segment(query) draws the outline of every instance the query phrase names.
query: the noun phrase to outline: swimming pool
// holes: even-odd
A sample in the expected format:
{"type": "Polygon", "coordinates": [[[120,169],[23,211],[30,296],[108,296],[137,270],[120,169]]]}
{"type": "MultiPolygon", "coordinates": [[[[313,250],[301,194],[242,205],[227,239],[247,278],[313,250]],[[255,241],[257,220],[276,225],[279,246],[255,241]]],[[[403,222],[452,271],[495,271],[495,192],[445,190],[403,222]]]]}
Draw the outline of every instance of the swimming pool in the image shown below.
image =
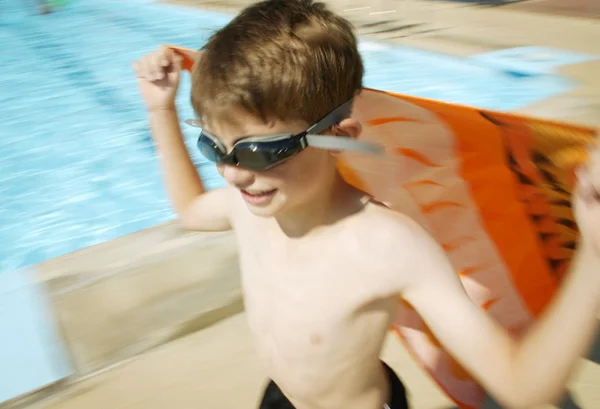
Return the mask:
{"type": "MultiPolygon", "coordinates": [[[[9,0],[4,2],[0,23],[0,45],[5,49],[0,88],[0,111],[3,117],[0,142],[0,273],[58,256],[168,221],[174,218],[163,189],[155,152],[151,143],[144,110],[138,97],[134,77],[130,68],[130,62],[163,42],[199,48],[212,31],[229,22],[230,15],[155,4],[145,0],[76,0],[63,9],[49,15],[36,15],[29,1],[9,0]]],[[[361,49],[366,65],[366,86],[477,106],[507,110],[562,92],[572,85],[550,74],[524,77],[476,63],[411,49],[361,41],[361,49]]],[[[221,184],[213,166],[203,161],[194,148],[196,130],[187,128],[184,132],[189,149],[202,177],[211,189],[221,184]]],[[[189,81],[185,77],[178,101],[183,117],[192,115],[188,102],[189,81]]]]}

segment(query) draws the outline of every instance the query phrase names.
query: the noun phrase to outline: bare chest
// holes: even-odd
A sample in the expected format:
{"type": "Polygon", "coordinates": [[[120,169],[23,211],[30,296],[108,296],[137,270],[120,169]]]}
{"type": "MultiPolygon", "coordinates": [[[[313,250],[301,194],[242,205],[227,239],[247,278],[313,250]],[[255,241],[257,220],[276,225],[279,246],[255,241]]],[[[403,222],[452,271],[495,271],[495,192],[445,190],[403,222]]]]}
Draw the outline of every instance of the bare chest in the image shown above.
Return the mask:
{"type": "MultiPolygon", "coordinates": [[[[375,296],[365,288],[368,284],[368,277],[360,277],[356,268],[340,259],[339,255],[315,250],[299,249],[291,253],[276,249],[269,249],[264,242],[248,251],[242,250],[240,256],[240,264],[247,308],[249,314],[259,329],[273,332],[285,322],[292,322],[305,328],[309,326],[313,328],[327,327],[332,331],[338,330],[337,326],[348,320],[354,313],[356,308],[365,303],[375,296]]],[[[317,339],[319,334],[312,334],[308,338],[317,339]]]]}
{"type": "Polygon", "coordinates": [[[264,237],[260,240],[242,237],[240,244],[240,261],[247,319],[254,337],[258,353],[272,378],[299,383],[298,388],[302,389],[302,385],[328,384],[333,379],[322,379],[323,376],[337,377],[346,365],[359,364],[378,355],[395,307],[395,302],[384,296],[385,285],[378,280],[377,272],[370,272],[361,258],[332,243],[313,243],[309,246],[281,247],[264,237]],[[294,376],[292,381],[285,372],[294,367],[294,376]]]}

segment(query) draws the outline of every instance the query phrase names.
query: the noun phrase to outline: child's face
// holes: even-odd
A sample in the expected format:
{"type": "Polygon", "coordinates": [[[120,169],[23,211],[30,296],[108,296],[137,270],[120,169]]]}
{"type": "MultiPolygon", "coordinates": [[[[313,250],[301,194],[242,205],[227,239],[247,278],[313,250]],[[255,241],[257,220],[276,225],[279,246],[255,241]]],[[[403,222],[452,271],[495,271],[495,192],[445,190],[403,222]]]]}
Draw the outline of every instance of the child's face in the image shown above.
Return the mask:
{"type": "MultiPolygon", "coordinates": [[[[323,150],[308,147],[284,162],[269,169],[260,171],[252,170],[237,166],[219,164],[217,168],[222,177],[232,186],[238,189],[251,212],[261,217],[274,217],[288,210],[300,207],[322,194],[324,184],[331,179],[331,175],[336,171],[335,159],[330,152],[323,150]]],[[[236,123],[209,121],[204,128],[220,140],[225,146],[229,152],[238,140],[250,137],[265,137],[281,134],[296,134],[304,131],[311,125],[301,121],[273,121],[267,124],[255,117],[244,112],[235,113],[236,123]]]]}

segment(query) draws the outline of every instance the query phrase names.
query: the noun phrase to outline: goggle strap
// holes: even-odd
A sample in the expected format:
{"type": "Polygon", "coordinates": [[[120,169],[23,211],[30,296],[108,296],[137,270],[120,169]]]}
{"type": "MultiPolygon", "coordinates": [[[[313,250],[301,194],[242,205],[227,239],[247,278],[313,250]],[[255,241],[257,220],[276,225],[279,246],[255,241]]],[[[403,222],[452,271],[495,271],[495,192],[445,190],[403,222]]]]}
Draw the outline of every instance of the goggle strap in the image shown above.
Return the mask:
{"type": "Polygon", "coordinates": [[[334,136],[307,134],[306,139],[309,146],[320,149],[344,151],[357,151],[372,154],[382,154],[384,151],[383,147],[377,144],[367,142],[347,137],[334,136]]]}
{"type": "Polygon", "coordinates": [[[198,128],[202,128],[203,127],[200,120],[196,119],[187,119],[183,122],[190,126],[198,128]]]}
{"type": "Polygon", "coordinates": [[[343,120],[351,116],[353,99],[350,99],[332,111],[307,130],[308,133],[313,134],[317,134],[339,123],[343,120]]]}

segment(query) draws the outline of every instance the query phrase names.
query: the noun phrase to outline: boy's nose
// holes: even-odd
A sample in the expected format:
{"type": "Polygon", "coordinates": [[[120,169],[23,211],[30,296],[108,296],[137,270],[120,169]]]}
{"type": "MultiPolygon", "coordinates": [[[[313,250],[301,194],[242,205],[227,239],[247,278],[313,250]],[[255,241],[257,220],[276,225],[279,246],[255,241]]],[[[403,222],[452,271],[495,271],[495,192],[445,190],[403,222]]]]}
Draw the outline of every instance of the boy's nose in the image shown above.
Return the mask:
{"type": "Polygon", "coordinates": [[[249,170],[244,168],[231,165],[222,165],[220,170],[223,177],[227,183],[235,187],[242,189],[247,187],[251,185],[253,181],[254,176],[253,172],[249,170]]]}

